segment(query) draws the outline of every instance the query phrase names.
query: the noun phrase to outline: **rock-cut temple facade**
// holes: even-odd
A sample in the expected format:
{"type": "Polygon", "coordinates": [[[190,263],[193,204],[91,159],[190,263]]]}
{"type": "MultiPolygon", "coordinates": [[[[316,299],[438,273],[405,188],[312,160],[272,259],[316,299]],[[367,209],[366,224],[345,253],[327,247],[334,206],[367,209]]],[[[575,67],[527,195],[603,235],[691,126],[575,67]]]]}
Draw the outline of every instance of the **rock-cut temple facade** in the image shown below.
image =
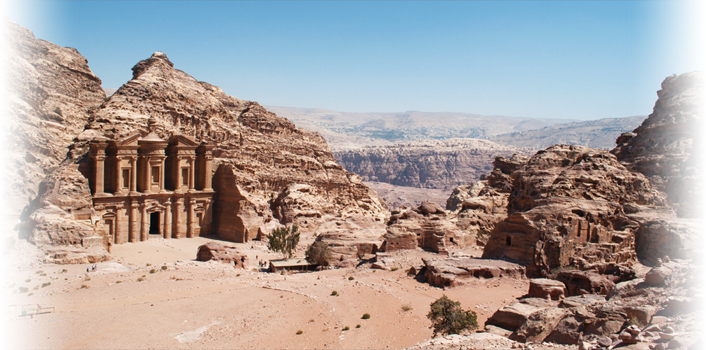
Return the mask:
{"type": "Polygon", "coordinates": [[[168,238],[188,238],[212,234],[212,211],[214,192],[212,188],[212,144],[198,143],[191,138],[183,135],[173,135],[166,141],[154,134],[152,125],[148,134],[135,133],[120,140],[109,140],[105,138],[94,138],[90,144],[89,163],[90,173],[88,177],[95,211],[101,221],[107,243],[116,244],[148,240],[150,236],[168,238]]]}

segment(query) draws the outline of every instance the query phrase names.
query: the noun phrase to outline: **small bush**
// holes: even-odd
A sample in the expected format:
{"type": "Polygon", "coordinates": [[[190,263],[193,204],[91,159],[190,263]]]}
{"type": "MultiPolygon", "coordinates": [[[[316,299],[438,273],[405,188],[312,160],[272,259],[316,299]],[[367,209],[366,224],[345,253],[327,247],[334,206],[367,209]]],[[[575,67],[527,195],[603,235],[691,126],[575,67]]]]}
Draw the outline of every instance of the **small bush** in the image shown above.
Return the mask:
{"type": "Polygon", "coordinates": [[[49,282],[44,282],[46,283],[42,283],[41,287],[43,288],[48,286],[52,284],[49,282]]]}
{"type": "Polygon", "coordinates": [[[350,281],[354,280],[354,277],[353,276],[349,276],[348,279],[348,280],[352,280],[350,281]]]}
{"type": "Polygon", "coordinates": [[[25,293],[29,291],[29,289],[25,287],[19,287],[18,289],[19,293],[25,293]]]}
{"type": "Polygon", "coordinates": [[[83,289],[87,289],[90,287],[84,284],[82,284],[80,288],[83,289]]]}
{"type": "Polygon", "coordinates": [[[398,267],[393,267],[392,266],[391,271],[395,271],[398,270],[398,267]]]}
{"type": "Polygon", "coordinates": [[[152,269],[148,272],[151,274],[153,274],[157,272],[157,270],[156,269],[152,269]]]}
{"type": "Polygon", "coordinates": [[[59,272],[61,273],[65,273],[69,271],[67,269],[63,269],[59,272]]]}
{"type": "Polygon", "coordinates": [[[305,253],[307,261],[313,264],[321,266],[328,266],[330,261],[332,258],[332,254],[330,249],[327,244],[321,241],[316,241],[308,247],[305,253]]]}
{"type": "Polygon", "coordinates": [[[160,268],[163,270],[167,270],[169,268],[165,265],[164,265],[160,268]]]}
{"type": "Polygon", "coordinates": [[[362,319],[370,319],[371,315],[369,313],[365,313],[364,315],[363,313],[362,319]]]}
{"type": "Polygon", "coordinates": [[[147,263],[146,265],[147,267],[151,266],[151,263],[147,263]]]}
{"type": "Polygon", "coordinates": [[[337,296],[339,295],[337,291],[335,291],[335,290],[331,292],[331,296],[337,296]]]}
{"type": "Polygon", "coordinates": [[[39,270],[34,273],[36,274],[41,274],[44,272],[41,270],[39,270]]]}
{"type": "Polygon", "coordinates": [[[426,317],[431,320],[435,337],[438,333],[445,334],[458,334],[465,329],[472,330],[478,327],[476,312],[463,310],[459,302],[450,300],[445,294],[430,305],[431,310],[426,317]]]}
{"type": "Polygon", "coordinates": [[[361,326],[362,325],[358,324],[357,323],[356,328],[361,328],[361,326]]]}
{"type": "Polygon", "coordinates": [[[299,335],[303,334],[303,331],[301,330],[299,330],[295,333],[298,335],[299,335]]]}
{"type": "Polygon", "coordinates": [[[115,282],[117,283],[116,284],[122,283],[123,282],[119,280],[115,282]]]}
{"type": "Polygon", "coordinates": [[[147,276],[145,275],[140,276],[144,278],[147,276]]]}
{"type": "Polygon", "coordinates": [[[137,279],[137,282],[141,282],[145,280],[143,279],[145,278],[141,277],[137,279]]]}
{"type": "Polygon", "coordinates": [[[350,327],[348,326],[346,326],[341,330],[346,331],[350,330],[350,327]]]}
{"type": "Polygon", "coordinates": [[[409,303],[402,305],[402,310],[406,312],[411,310],[412,309],[412,305],[409,303]]]}
{"type": "Polygon", "coordinates": [[[28,279],[24,281],[27,283],[31,282],[31,279],[28,279]]]}

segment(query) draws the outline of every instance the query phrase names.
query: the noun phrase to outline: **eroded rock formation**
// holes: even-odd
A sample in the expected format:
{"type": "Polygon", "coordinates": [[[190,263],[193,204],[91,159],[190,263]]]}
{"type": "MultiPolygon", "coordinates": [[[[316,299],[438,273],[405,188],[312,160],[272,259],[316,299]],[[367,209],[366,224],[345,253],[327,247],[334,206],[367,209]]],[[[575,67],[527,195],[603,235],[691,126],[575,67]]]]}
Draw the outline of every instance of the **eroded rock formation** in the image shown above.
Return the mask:
{"type": "Polygon", "coordinates": [[[611,151],[625,166],[646,176],[655,188],[667,194],[667,199],[680,217],[695,217],[701,214],[701,204],[704,193],[702,155],[705,149],[702,132],[704,124],[702,116],[704,112],[704,81],[702,72],[693,72],[667,77],[662,83],[652,114],[632,133],[625,133],[616,139],[617,147],[611,151]]]}
{"type": "Polygon", "coordinates": [[[90,141],[101,137],[116,140],[148,130],[148,119],[153,118],[150,127],[156,137],[165,139],[171,135],[185,135],[198,142],[205,142],[216,145],[213,151],[213,187],[216,192],[213,219],[213,232],[225,239],[242,242],[261,237],[279,224],[293,223],[299,225],[305,235],[312,235],[323,222],[320,218],[327,216],[344,220],[354,216],[371,217],[371,224],[383,229],[389,213],[381,199],[361,181],[359,176],[349,173],[337,164],[323,138],[315,133],[298,129],[292,123],[269,112],[255,102],[244,101],[227,95],[219,88],[197,80],[173,67],[166,55],[158,52],[134,66],[133,79],[116,91],[87,121],[71,120],[86,127],[65,150],[69,156],[47,181],[35,204],[30,208],[31,218],[24,227],[35,243],[78,244],[79,238],[97,234],[90,190],[85,177],[95,176],[89,168],[88,150],[90,141]],[[67,189],[63,197],[51,198],[57,191],[51,188],[67,189]]]}
{"type": "Polygon", "coordinates": [[[614,264],[629,264],[636,260],[635,245],[635,235],[648,212],[650,217],[673,217],[673,213],[660,193],[654,189],[642,174],[629,172],[611,153],[580,146],[556,145],[537,153],[519,170],[512,174],[512,191],[508,199],[508,217],[497,224],[484,251],[483,258],[506,258],[526,264],[528,276],[546,276],[552,268],[574,266],[581,270],[605,270],[614,264]]]}
{"type": "Polygon", "coordinates": [[[4,134],[11,171],[7,172],[9,184],[6,188],[11,192],[5,196],[7,214],[16,218],[20,213],[38,194],[37,190],[45,177],[53,172],[66,157],[67,152],[74,139],[83,129],[91,114],[103,103],[106,96],[101,87],[101,80],[95,76],[88,66],[87,61],[76,49],[62,47],[40,39],[36,39],[31,31],[3,18],[2,23],[9,44],[5,51],[7,59],[5,71],[8,75],[6,96],[8,119],[4,134]]]}
{"type": "Polygon", "coordinates": [[[475,244],[474,236],[466,234],[448,220],[446,211],[437,203],[423,202],[417,209],[401,208],[394,210],[389,220],[382,250],[389,252],[404,249],[415,249],[419,247],[423,249],[445,254],[452,248],[465,248],[475,244]]]}

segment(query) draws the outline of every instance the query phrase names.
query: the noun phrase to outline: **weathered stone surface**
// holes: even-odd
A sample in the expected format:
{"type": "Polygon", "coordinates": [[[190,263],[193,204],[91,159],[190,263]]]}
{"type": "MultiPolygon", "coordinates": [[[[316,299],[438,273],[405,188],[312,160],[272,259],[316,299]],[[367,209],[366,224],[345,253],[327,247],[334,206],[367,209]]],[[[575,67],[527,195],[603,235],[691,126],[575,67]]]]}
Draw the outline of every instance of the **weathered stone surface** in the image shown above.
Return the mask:
{"type": "Polygon", "coordinates": [[[247,266],[248,259],[247,255],[241,253],[234,247],[227,246],[216,242],[210,242],[200,246],[198,248],[196,259],[198,261],[208,261],[212,260],[224,263],[234,263],[234,266],[241,268],[246,268],[247,266]]]}
{"type": "Polygon", "coordinates": [[[84,246],[84,241],[92,241],[91,245],[95,245],[95,239],[101,242],[100,246],[103,247],[102,238],[95,231],[101,224],[93,209],[88,181],[78,170],[78,166],[69,164],[59,168],[47,177],[40,185],[41,196],[35,199],[29,208],[32,213],[24,224],[23,231],[27,236],[28,240],[36,245],[49,245],[53,244],[62,245],[84,246]]]}
{"type": "Polygon", "coordinates": [[[464,284],[465,280],[472,278],[497,278],[502,277],[519,278],[523,278],[525,272],[523,266],[499,260],[493,260],[469,258],[448,258],[446,259],[423,259],[425,266],[425,278],[430,284],[441,287],[451,287],[464,284]]]}
{"type": "Polygon", "coordinates": [[[112,259],[111,255],[106,252],[102,246],[87,249],[70,246],[45,246],[41,249],[46,253],[45,262],[47,263],[62,264],[91,264],[110,260],[112,259]]]}
{"type": "Polygon", "coordinates": [[[534,312],[527,317],[526,321],[522,323],[509,338],[515,340],[522,342],[527,342],[534,341],[541,342],[553,331],[556,326],[570,311],[565,309],[554,307],[549,307],[534,312]]]}
{"type": "Polygon", "coordinates": [[[415,249],[416,247],[440,253],[448,253],[450,248],[465,248],[473,244],[473,237],[463,233],[459,228],[448,220],[445,211],[437,203],[425,202],[416,209],[396,209],[390,217],[384,238],[383,250],[389,252],[404,249],[415,249]]]}
{"type": "Polygon", "coordinates": [[[34,37],[31,31],[7,19],[3,19],[2,23],[8,46],[2,49],[6,57],[4,70],[7,74],[7,88],[4,92],[8,117],[3,136],[6,141],[10,171],[6,171],[9,193],[3,194],[7,205],[5,215],[11,215],[15,221],[28,203],[37,196],[40,182],[64,160],[69,147],[75,138],[83,129],[90,116],[103,102],[106,96],[101,87],[101,80],[92,73],[86,59],[75,49],[62,47],[34,37]]]}
{"type": "Polygon", "coordinates": [[[627,208],[651,208],[667,215],[672,215],[663,198],[641,174],[630,173],[611,153],[579,146],[556,145],[537,153],[521,169],[513,173],[513,189],[508,199],[508,217],[497,224],[485,249],[483,258],[506,258],[526,264],[528,276],[545,276],[555,267],[574,266],[582,270],[605,270],[608,264],[628,264],[636,259],[634,247],[635,232],[641,224],[625,215],[627,208]]]}
{"type": "Polygon", "coordinates": [[[652,114],[637,128],[633,131],[634,135],[624,134],[617,139],[617,147],[611,151],[627,167],[648,177],[655,188],[667,194],[667,199],[680,217],[697,217],[702,213],[699,204],[704,195],[702,183],[703,165],[699,160],[703,151],[702,140],[704,105],[704,81],[702,72],[692,72],[666,78],[662,83],[652,114]]]}
{"type": "Polygon", "coordinates": [[[528,297],[547,298],[554,300],[558,300],[563,299],[566,295],[566,286],[562,282],[554,280],[541,278],[543,279],[531,279],[530,282],[529,290],[527,294],[528,297]]]}
{"type": "Polygon", "coordinates": [[[185,134],[200,142],[215,143],[213,187],[216,191],[213,218],[213,231],[223,239],[241,242],[260,238],[279,224],[297,223],[304,236],[311,237],[322,222],[321,217],[328,216],[344,219],[359,215],[376,219],[382,227],[390,215],[380,198],[362,183],[359,176],[346,171],[337,164],[323,138],[319,134],[295,128],[294,124],[267,111],[255,102],[245,101],[226,95],[221,89],[193,78],[182,71],[176,70],[165,54],[158,52],[133,67],[133,79],[124,85],[93,113],[90,121],[76,122],[85,129],[76,137],[63,167],[76,167],[85,176],[89,175],[85,160],[89,140],[98,137],[119,139],[139,131],[146,130],[149,117],[156,121],[154,136],[164,139],[171,134],[185,134]]]}
{"type": "Polygon", "coordinates": [[[532,314],[543,309],[543,308],[519,302],[515,302],[498,310],[486,321],[486,325],[494,325],[509,330],[514,331],[524,324],[532,314]]]}
{"type": "Polygon", "coordinates": [[[515,153],[510,159],[499,155],[493,162],[494,168],[489,176],[470,185],[456,187],[447,201],[446,207],[451,213],[452,221],[464,232],[477,237],[478,244],[485,244],[490,237],[489,233],[493,231],[497,223],[503,220],[507,215],[508,196],[512,188],[512,182],[510,175],[526,163],[529,157],[515,153]]]}
{"type": "Polygon", "coordinates": [[[382,245],[383,241],[382,237],[385,232],[384,222],[380,221],[376,218],[360,215],[356,215],[344,219],[328,216],[323,218],[322,223],[315,233],[316,239],[324,242],[330,247],[332,254],[332,261],[330,265],[344,267],[352,267],[356,266],[358,260],[368,254],[376,254],[382,245]]]}
{"type": "Polygon", "coordinates": [[[604,276],[599,274],[583,271],[561,271],[557,276],[557,280],[566,285],[569,296],[587,294],[594,294],[607,295],[615,285],[611,280],[604,276]]]}
{"type": "Polygon", "coordinates": [[[664,285],[668,277],[671,275],[672,271],[668,267],[664,266],[656,267],[653,268],[645,274],[644,281],[647,285],[652,286],[659,286],[664,285]]]}

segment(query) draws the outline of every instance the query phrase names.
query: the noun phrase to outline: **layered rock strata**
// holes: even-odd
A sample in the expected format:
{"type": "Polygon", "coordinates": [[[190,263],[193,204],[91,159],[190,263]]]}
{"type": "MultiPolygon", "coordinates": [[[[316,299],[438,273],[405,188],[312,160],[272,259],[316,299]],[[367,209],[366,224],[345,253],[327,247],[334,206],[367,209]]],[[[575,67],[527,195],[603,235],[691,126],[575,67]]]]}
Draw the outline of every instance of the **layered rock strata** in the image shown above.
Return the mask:
{"type": "Polygon", "coordinates": [[[508,198],[512,189],[512,182],[511,175],[526,163],[529,157],[515,153],[510,159],[500,156],[496,157],[493,163],[494,167],[490,174],[470,185],[456,187],[446,202],[446,209],[451,211],[449,217],[462,231],[478,238],[478,244],[484,245],[489,237],[489,233],[493,231],[496,224],[504,219],[507,215],[508,198]]]}
{"type": "Polygon", "coordinates": [[[601,271],[613,269],[611,264],[627,265],[636,260],[635,245],[635,233],[641,228],[645,212],[666,217],[675,216],[662,197],[642,174],[629,172],[611,153],[580,146],[555,145],[537,153],[519,170],[512,174],[512,191],[508,198],[508,217],[497,224],[483,253],[483,258],[505,258],[525,264],[529,276],[547,276],[550,270],[561,267],[573,266],[581,270],[592,270],[601,271]]]}
{"type": "Polygon", "coordinates": [[[524,278],[525,270],[523,266],[505,261],[470,258],[448,258],[446,259],[423,259],[424,265],[424,276],[427,282],[434,286],[443,287],[453,287],[465,284],[469,280],[475,278],[499,278],[503,277],[512,278],[524,278]]]}
{"type": "MultiPolygon", "coordinates": [[[[212,186],[215,191],[212,231],[224,239],[242,242],[259,238],[279,224],[298,224],[305,235],[312,235],[323,222],[320,218],[327,216],[344,219],[356,216],[370,217],[373,225],[383,228],[389,214],[382,200],[362,182],[359,176],[349,173],[337,164],[323,138],[315,133],[298,129],[290,122],[271,113],[255,102],[245,101],[226,95],[220,88],[201,82],[174,68],[165,54],[159,52],[133,66],[133,78],[112,95],[91,117],[68,151],[68,156],[58,173],[62,174],[73,168],[81,172],[70,177],[57,176],[55,180],[67,186],[76,178],[96,176],[91,170],[88,152],[90,141],[103,138],[118,140],[150,130],[155,137],[164,140],[173,135],[183,135],[197,144],[214,144],[212,164],[212,186]]],[[[92,216],[91,192],[84,189],[62,202],[60,209],[70,214],[64,218],[76,226],[92,216]],[[73,208],[77,205],[84,209],[78,214],[73,208]]],[[[48,202],[41,199],[31,210],[35,218],[26,224],[30,236],[39,238],[35,242],[64,242],[66,238],[54,239],[34,214],[48,202]]],[[[41,192],[40,199],[49,195],[41,192]]]]}
{"type": "Polygon", "coordinates": [[[474,245],[474,236],[463,233],[458,227],[448,220],[446,211],[436,203],[424,202],[416,209],[402,208],[394,210],[387,224],[382,250],[389,252],[404,249],[416,249],[417,247],[434,252],[446,254],[452,249],[462,249],[474,245]]]}
{"type": "Polygon", "coordinates": [[[504,146],[487,140],[469,139],[452,139],[444,141],[432,140],[427,140],[389,146],[368,147],[357,150],[340,151],[335,153],[340,165],[350,171],[360,175],[364,181],[378,181],[400,186],[440,189],[450,189],[477,179],[492,169],[492,161],[497,155],[510,156],[515,153],[520,153],[524,150],[510,146],[504,146]]]}
{"type": "Polygon", "coordinates": [[[103,103],[106,96],[101,87],[101,81],[91,70],[86,59],[75,49],[62,47],[34,37],[31,31],[5,19],[1,21],[5,29],[8,46],[4,51],[6,55],[7,91],[3,92],[7,102],[8,124],[3,128],[7,154],[7,165],[13,170],[6,172],[8,193],[5,197],[7,204],[6,214],[16,218],[20,213],[38,194],[37,190],[46,176],[54,171],[66,157],[68,148],[76,137],[81,132],[92,113],[103,103]]]}
{"type": "Polygon", "coordinates": [[[618,160],[631,170],[644,174],[655,188],[667,194],[667,199],[680,217],[695,217],[701,214],[702,200],[704,194],[703,169],[704,164],[702,154],[706,150],[701,133],[704,125],[704,81],[702,72],[692,72],[668,77],[662,82],[652,114],[638,127],[631,133],[625,133],[616,139],[617,147],[610,151],[617,156],[618,160]]]}

